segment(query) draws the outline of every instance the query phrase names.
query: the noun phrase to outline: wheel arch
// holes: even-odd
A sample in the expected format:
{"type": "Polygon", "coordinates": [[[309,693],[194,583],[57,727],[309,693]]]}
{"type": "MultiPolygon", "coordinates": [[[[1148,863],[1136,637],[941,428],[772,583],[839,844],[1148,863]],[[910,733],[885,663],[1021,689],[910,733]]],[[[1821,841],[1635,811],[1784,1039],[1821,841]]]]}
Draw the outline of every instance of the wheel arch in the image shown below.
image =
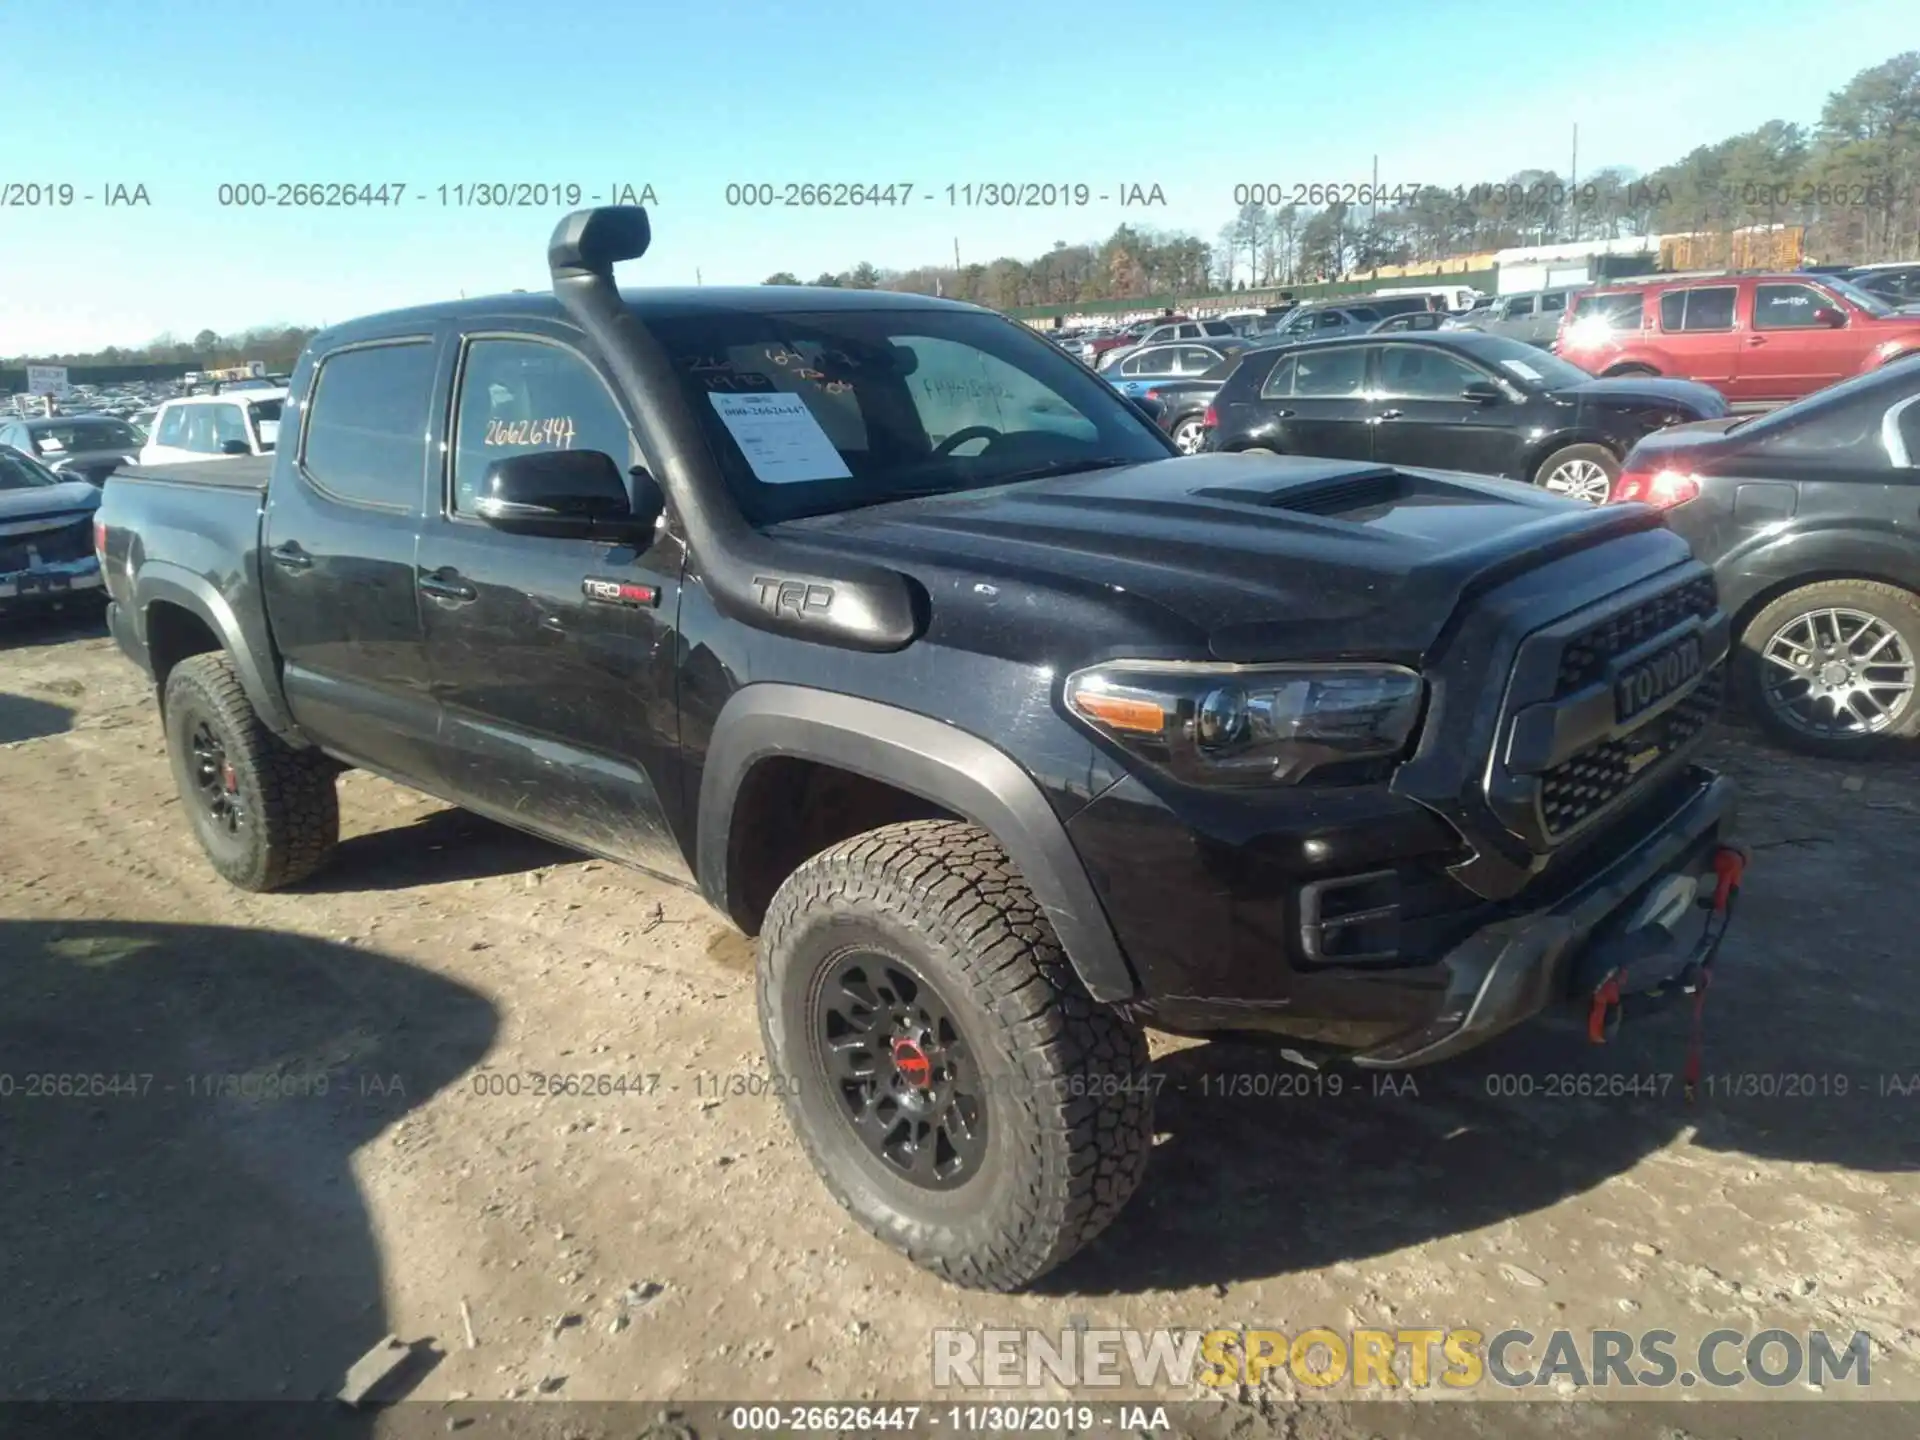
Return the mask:
{"type": "Polygon", "coordinates": [[[1832,564],[1770,579],[1750,593],[1743,593],[1733,609],[1730,634],[1736,645],[1762,610],[1777,600],[1800,589],[1823,582],[1844,581],[1859,581],[1882,584],[1905,592],[1920,600],[1920,585],[1913,576],[1903,577],[1893,567],[1855,564],[1848,565],[1832,564]]]}
{"type": "Polygon", "coordinates": [[[1065,828],[1035,781],[1010,756],[988,742],[949,724],[881,702],[781,683],[756,683],[730,697],[715,726],[700,784],[696,821],[696,877],[706,899],[751,933],[757,928],[750,869],[743,861],[756,821],[757,776],[781,762],[806,761],[891,789],[987,830],[1005,849],[1044,911],[1087,991],[1098,1001],[1119,1001],[1137,993],[1137,982],[1065,828]]]}
{"type": "Polygon", "coordinates": [[[226,597],[206,579],[183,568],[149,561],[138,576],[136,610],[150,671],[163,697],[168,672],[184,658],[217,649],[227,655],[250,702],[263,723],[291,745],[305,745],[281,699],[278,686],[263,667],[255,648],[247,640],[244,624],[226,597]]]}

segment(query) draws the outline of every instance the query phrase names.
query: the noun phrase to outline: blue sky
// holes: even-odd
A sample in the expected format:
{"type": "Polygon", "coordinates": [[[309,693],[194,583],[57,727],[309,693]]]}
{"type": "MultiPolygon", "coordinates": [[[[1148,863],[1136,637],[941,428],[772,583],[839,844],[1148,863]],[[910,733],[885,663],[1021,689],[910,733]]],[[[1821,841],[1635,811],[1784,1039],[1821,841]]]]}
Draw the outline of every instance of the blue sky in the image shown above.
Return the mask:
{"type": "Polygon", "coordinates": [[[1382,0],[1354,8],[1257,0],[971,0],[963,6],[872,0],[711,0],[663,5],[650,0],[331,0],[290,10],[156,0],[0,2],[0,53],[8,54],[0,182],[72,182],[80,193],[145,184],[148,208],[0,209],[0,355],[87,348],[268,323],[323,323],[419,301],[545,284],[544,243],[562,208],[494,210],[441,205],[438,186],[503,181],[653,185],[655,245],[626,283],[755,283],[770,273],[925,263],[1039,253],[1055,241],[1100,238],[1126,218],[1213,235],[1232,214],[1235,183],[1366,180],[1378,154],[1381,180],[1473,185],[1527,166],[1564,168],[1576,122],[1582,171],[1613,163],[1645,170],[1768,118],[1812,120],[1826,94],[1912,37],[1910,0],[1680,4],[1619,0],[1515,4],[1382,0]],[[1015,211],[949,207],[943,188],[972,181],[1087,182],[1098,195],[1131,183],[1162,186],[1166,209],[1015,211]],[[756,211],[725,206],[728,181],[913,182],[917,199],[906,209],[756,211]],[[400,209],[247,211],[217,204],[222,182],[405,182],[400,209]]]}

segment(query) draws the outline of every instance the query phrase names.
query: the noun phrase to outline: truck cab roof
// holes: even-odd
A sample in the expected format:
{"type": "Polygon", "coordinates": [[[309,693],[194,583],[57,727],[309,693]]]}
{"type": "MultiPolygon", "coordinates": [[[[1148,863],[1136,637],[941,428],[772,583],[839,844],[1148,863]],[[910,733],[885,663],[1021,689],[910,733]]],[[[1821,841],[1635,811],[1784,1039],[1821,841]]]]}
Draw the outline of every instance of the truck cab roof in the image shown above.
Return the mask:
{"type": "MultiPolygon", "coordinates": [[[[871,310],[981,312],[983,307],[959,301],[902,292],[803,286],[666,287],[621,288],[620,298],[643,320],[745,313],[776,314],[871,310]]],[[[400,328],[423,328],[448,319],[470,323],[478,318],[545,319],[574,324],[554,294],[548,293],[509,293],[440,302],[369,315],[329,328],[320,339],[341,340],[360,334],[388,334],[400,328]]]]}

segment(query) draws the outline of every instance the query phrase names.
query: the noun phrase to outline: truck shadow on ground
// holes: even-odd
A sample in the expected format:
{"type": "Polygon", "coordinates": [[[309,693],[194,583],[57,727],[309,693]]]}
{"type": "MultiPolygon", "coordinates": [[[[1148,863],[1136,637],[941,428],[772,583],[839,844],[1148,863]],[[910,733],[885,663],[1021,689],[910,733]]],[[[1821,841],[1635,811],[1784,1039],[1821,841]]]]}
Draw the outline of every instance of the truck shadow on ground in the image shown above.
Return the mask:
{"type": "Polygon", "coordinates": [[[458,808],[448,807],[411,822],[343,839],[325,869],[297,888],[310,893],[375,891],[498,877],[588,858],[582,854],[458,808]]]}
{"type": "MultiPolygon", "coordinates": [[[[1726,1174],[1725,1157],[1830,1166],[1879,1176],[1920,1171],[1920,969],[1910,964],[1920,908],[1911,877],[1920,866],[1920,837],[1906,800],[1876,801],[1801,760],[1790,767],[1724,737],[1722,763],[1748,769],[1755,861],[1704,1012],[1703,1087],[1690,1105],[1682,1082],[1692,1017],[1685,1006],[1635,1021],[1605,1046],[1591,1046],[1578,1016],[1544,1019],[1389,1089],[1353,1072],[1318,1087],[1260,1042],[1216,1041],[1173,1053],[1160,1064],[1156,1128],[1164,1134],[1137,1198],[1094,1245],[1041,1285],[1053,1293],[1123,1293],[1256,1279],[1373,1257],[1528,1214],[1600,1187],[1670,1145],[1716,1168],[1713,1187],[1744,1182],[1726,1174]]],[[[1755,1176],[1755,1203],[1770,1213],[1794,1181],[1755,1176]]]]}
{"type": "Polygon", "coordinates": [[[63,733],[72,729],[73,710],[63,705],[0,691],[0,744],[15,743],[63,733]]]}
{"type": "Polygon", "coordinates": [[[0,1354],[6,1355],[0,1400],[94,1399],[305,1400],[337,1393],[347,1369],[387,1332],[379,1251],[351,1166],[356,1153],[480,1060],[493,1042],[499,1019],[489,1002],[455,984],[375,953],[281,932],[141,923],[0,921],[0,1157],[0,1354]]]}
{"type": "Polygon", "coordinates": [[[67,602],[56,608],[36,609],[0,614],[0,650],[23,649],[59,645],[78,640],[103,637],[108,634],[103,603],[93,598],[67,602]]]}

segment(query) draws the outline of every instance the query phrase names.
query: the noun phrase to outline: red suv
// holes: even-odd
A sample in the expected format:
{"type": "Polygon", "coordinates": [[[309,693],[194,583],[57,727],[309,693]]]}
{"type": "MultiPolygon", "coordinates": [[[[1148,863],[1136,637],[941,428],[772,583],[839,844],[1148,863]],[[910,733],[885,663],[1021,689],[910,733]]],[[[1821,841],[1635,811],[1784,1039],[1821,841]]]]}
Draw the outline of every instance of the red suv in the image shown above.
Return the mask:
{"type": "Polygon", "coordinates": [[[1554,348],[1561,357],[1597,375],[1663,375],[1711,384],[1732,402],[1792,401],[1837,381],[1920,351],[1920,309],[1896,310],[1882,300],[1832,276],[1787,273],[1699,275],[1603,286],[1576,295],[1562,318],[1554,348]]]}

